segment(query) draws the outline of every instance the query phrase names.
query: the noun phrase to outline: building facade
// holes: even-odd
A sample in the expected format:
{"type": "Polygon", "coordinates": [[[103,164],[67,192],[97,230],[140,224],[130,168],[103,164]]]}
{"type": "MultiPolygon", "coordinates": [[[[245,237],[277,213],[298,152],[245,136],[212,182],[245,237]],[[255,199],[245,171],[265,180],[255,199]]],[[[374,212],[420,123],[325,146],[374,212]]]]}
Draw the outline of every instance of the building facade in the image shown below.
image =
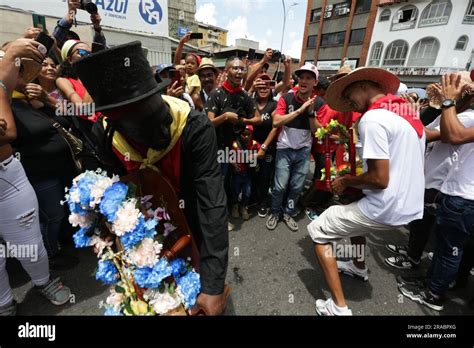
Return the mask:
{"type": "Polygon", "coordinates": [[[198,24],[195,19],[196,7],[196,0],[168,0],[168,12],[169,32],[169,36],[176,39],[180,39],[186,32],[190,31],[194,32],[198,32],[198,24]]]}
{"type": "Polygon", "coordinates": [[[301,62],[315,62],[322,74],[331,74],[340,67],[343,60],[352,67],[365,66],[371,37],[377,11],[377,0],[350,0],[346,1],[336,0],[308,0],[305,31],[301,58],[301,62]]]}
{"type": "MultiPolygon", "coordinates": [[[[111,47],[133,41],[139,40],[148,53],[147,56],[150,65],[155,65],[163,63],[171,64],[173,61],[173,51],[175,53],[179,40],[165,36],[160,36],[153,34],[103,26],[103,32],[107,40],[107,45],[111,47]]],[[[0,44],[17,39],[23,36],[25,29],[32,26],[32,12],[15,8],[0,6],[0,44]]],[[[77,33],[84,42],[91,43],[94,35],[94,32],[90,23],[78,22],[78,26],[73,26],[71,30],[77,33]]],[[[65,13],[58,13],[57,16],[45,15],[46,27],[51,34],[58,20],[65,13]]],[[[202,55],[207,55],[208,52],[191,45],[186,44],[183,50],[185,52],[195,52],[202,55]]]]}
{"type": "Polygon", "coordinates": [[[198,47],[202,47],[212,52],[216,52],[220,49],[227,46],[227,35],[228,31],[225,29],[207,24],[202,23],[198,23],[198,32],[203,33],[203,39],[198,41],[198,47]]]}
{"type": "Polygon", "coordinates": [[[429,0],[389,1],[385,0],[380,3],[370,45],[370,54],[366,65],[385,68],[397,74],[403,82],[410,86],[417,87],[424,87],[428,83],[439,81],[440,76],[448,72],[469,69],[473,69],[474,27],[474,0],[429,0]]]}

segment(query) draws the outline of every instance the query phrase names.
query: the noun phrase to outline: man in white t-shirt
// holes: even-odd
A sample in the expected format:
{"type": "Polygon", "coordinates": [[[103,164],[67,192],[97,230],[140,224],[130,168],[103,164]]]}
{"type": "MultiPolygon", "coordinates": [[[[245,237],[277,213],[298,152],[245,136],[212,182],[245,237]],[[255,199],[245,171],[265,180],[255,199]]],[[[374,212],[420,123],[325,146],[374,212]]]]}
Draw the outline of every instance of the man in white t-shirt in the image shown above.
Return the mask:
{"type": "MultiPolygon", "coordinates": [[[[408,103],[395,95],[399,85],[399,78],[387,71],[376,68],[359,68],[331,84],[327,92],[327,101],[330,107],[341,112],[355,111],[363,114],[358,126],[360,140],[363,150],[363,158],[367,165],[367,171],[360,176],[346,176],[335,179],[332,184],[333,191],[340,195],[347,187],[361,188],[366,196],[359,201],[345,206],[332,206],[308,226],[308,231],[315,245],[315,251],[333,297],[327,300],[316,300],[316,310],[319,315],[351,315],[351,311],[347,308],[338,272],[338,267],[342,272],[368,280],[368,274],[363,254],[348,262],[336,262],[335,254],[340,255],[339,250],[334,250],[336,240],[349,237],[354,244],[365,245],[364,235],[371,233],[379,233],[383,234],[422,217],[424,185],[423,164],[425,145],[425,136],[422,123],[408,103]]],[[[350,249],[360,251],[364,247],[350,249]]],[[[343,255],[355,258],[356,255],[343,255]]]]}
{"type": "MultiPolygon", "coordinates": [[[[440,124],[441,116],[440,116],[426,127],[427,141],[432,142],[428,147],[425,154],[425,183],[424,214],[422,219],[413,221],[409,225],[410,234],[407,246],[401,245],[387,244],[386,249],[397,255],[385,258],[385,263],[394,268],[405,270],[410,270],[416,268],[420,265],[422,255],[431,234],[435,226],[436,214],[436,208],[439,204],[441,186],[445,180],[456,156],[457,145],[442,142],[440,138],[440,124]]],[[[456,107],[459,121],[467,128],[474,126],[474,110],[463,100],[459,100],[456,107]]]]}
{"type": "Polygon", "coordinates": [[[474,84],[470,78],[461,83],[461,74],[450,74],[442,77],[442,88],[437,88],[443,97],[442,112],[440,123],[441,140],[454,146],[452,157],[452,164],[446,174],[440,189],[441,193],[440,207],[437,212],[437,224],[435,230],[437,239],[433,260],[425,281],[403,277],[397,278],[399,290],[405,296],[432,309],[440,311],[444,306],[445,295],[451,282],[455,280],[463,254],[464,247],[472,235],[472,228],[474,224],[474,127],[467,128],[462,124],[457,116],[456,107],[456,100],[461,100],[469,110],[474,98],[474,84]]]}

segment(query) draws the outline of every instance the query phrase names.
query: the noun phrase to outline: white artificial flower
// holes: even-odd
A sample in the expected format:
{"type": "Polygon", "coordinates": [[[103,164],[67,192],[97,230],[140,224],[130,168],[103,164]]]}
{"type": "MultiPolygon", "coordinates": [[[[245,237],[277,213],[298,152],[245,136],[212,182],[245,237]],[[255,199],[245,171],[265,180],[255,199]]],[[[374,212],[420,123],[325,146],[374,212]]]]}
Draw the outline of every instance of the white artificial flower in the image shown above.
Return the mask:
{"type": "Polygon", "coordinates": [[[91,196],[90,207],[93,208],[100,203],[105,191],[116,182],[120,181],[119,180],[119,176],[115,175],[111,178],[107,177],[100,177],[91,188],[91,196]]]}
{"type": "Polygon", "coordinates": [[[97,256],[99,258],[101,257],[103,252],[106,247],[114,245],[112,241],[106,241],[102,239],[96,235],[93,235],[91,241],[91,246],[95,247],[98,251],[97,256]]]}
{"type": "Polygon", "coordinates": [[[91,226],[93,222],[93,219],[91,214],[82,215],[75,213],[71,213],[68,219],[70,224],[74,227],[76,227],[87,228],[91,226]]]}
{"type": "Polygon", "coordinates": [[[150,238],[145,238],[141,243],[128,254],[128,258],[130,262],[140,268],[143,267],[153,267],[156,262],[158,262],[159,258],[163,245],[157,242],[150,238]]]}
{"type": "Polygon", "coordinates": [[[74,178],[73,181],[73,185],[77,185],[78,181],[79,181],[83,178],[84,178],[87,172],[83,172],[85,173],[82,173],[74,178]]]}
{"type": "Polygon", "coordinates": [[[116,214],[116,218],[113,224],[113,230],[116,235],[120,237],[129,232],[133,231],[137,224],[138,224],[139,218],[141,214],[139,210],[135,207],[137,202],[136,199],[131,199],[131,200],[124,202],[118,210],[116,214]]]}
{"type": "Polygon", "coordinates": [[[118,312],[121,310],[121,305],[124,300],[124,295],[120,293],[117,293],[112,287],[110,290],[110,294],[107,298],[105,303],[113,307],[114,310],[118,312]]]}
{"type": "Polygon", "coordinates": [[[162,293],[156,292],[149,302],[149,305],[153,307],[154,311],[158,314],[162,315],[167,313],[172,310],[176,309],[181,303],[176,294],[171,295],[168,291],[162,293]]]}
{"type": "Polygon", "coordinates": [[[70,191],[69,198],[71,202],[76,203],[80,203],[80,192],[78,188],[76,187],[70,191]]]}

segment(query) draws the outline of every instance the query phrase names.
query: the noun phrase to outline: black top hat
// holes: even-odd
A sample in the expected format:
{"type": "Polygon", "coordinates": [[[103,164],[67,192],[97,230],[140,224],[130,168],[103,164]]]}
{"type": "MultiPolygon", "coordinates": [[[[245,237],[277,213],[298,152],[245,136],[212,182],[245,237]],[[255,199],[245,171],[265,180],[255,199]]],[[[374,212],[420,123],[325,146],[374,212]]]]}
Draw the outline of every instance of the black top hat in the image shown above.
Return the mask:
{"type": "Polygon", "coordinates": [[[156,82],[149,64],[142,51],[141,42],[135,41],[122,45],[116,46],[110,49],[103,50],[85,57],[74,64],[79,78],[91,96],[94,101],[96,111],[101,111],[118,107],[133,103],[144,99],[158,92],[169,84],[169,81],[164,81],[159,84],[156,82]]]}

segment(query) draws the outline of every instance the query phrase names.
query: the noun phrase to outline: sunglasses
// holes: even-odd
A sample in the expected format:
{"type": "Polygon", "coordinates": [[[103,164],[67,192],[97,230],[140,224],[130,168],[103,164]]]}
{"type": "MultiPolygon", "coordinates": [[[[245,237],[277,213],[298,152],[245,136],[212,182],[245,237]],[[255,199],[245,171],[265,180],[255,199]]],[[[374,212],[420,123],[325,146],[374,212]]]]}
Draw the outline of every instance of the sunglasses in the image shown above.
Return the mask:
{"type": "Polygon", "coordinates": [[[77,49],[77,51],[76,52],[80,55],[78,56],[84,57],[90,55],[91,53],[90,51],[83,49],[77,49]]]}

